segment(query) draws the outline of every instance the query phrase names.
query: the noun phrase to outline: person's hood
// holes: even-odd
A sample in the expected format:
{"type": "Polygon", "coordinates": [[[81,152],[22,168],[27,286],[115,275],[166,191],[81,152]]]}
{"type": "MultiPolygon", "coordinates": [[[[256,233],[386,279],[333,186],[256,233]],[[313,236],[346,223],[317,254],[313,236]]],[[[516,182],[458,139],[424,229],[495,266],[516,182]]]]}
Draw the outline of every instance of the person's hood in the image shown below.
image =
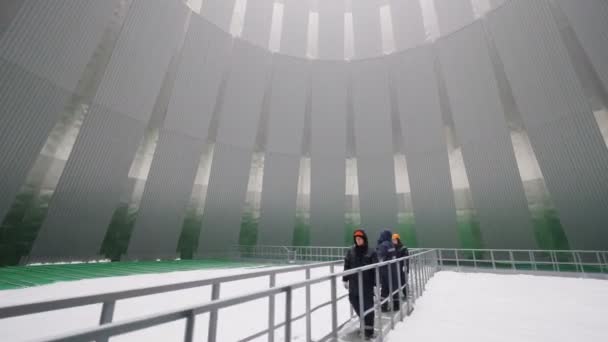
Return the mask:
{"type": "Polygon", "coordinates": [[[378,240],[378,244],[387,241],[392,243],[392,234],[390,230],[384,230],[380,235],[380,236],[378,240]]]}
{"type": "Polygon", "coordinates": [[[363,235],[364,236],[360,236],[364,239],[364,245],[366,248],[369,244],[367,235],[364,229],[356,229],[353,233],[353,242],[356,246],[356,240],[357,232],[361,232],[363,235]]]}

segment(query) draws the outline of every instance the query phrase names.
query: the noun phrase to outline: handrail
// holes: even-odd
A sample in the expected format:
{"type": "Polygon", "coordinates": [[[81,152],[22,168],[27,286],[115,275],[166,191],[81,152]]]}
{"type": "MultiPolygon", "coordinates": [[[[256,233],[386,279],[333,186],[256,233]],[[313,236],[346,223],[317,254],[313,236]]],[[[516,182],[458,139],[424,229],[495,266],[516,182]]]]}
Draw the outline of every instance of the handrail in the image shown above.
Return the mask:
{"type": "Polygon", "coordinates": [[[546,269],[540,269],[544,266],[551,266],[551,271],[560,273],[566,271],[580,273],[584,276],[591,274],[601,274],[608,273],[608,251],[586,250],[535,250],[515,249],[511,250],[507,249],[467,249],[437,248],[439,266],[444,268],[444,264],[455,262],[457,269],[471,266],[465,264],[473,261],[473,269],[489,269],[488,265],[491,265],[491,269],[496,270],[501,266],[507,265],[513,271],[523,271],[522,266],[530,267],[530,271],[537,272],[549,271],[546,269]],[[466,256],[461,253],[471,253],[472,259],[466,256]],[[572,270],[564,266],[569,266],[575,268],[572,270]],[[504,257],[505,253],[508,253],[508,257],[504,257]],[[581,257],[581,255],[586,256],[586,258],[581,257]],[[489,259],[486,258],[489,253],[489,259]]]}
{"type": "Polygon", "coordinates": [[[342,263],[339,261],[329,261],[314,264],[300,265],[279,268],[271,270],[258,271],[213,278],[162,285],[153,286],[135,289],[115,291],[93,294],[61,299],[49,300],[40,302],[14,305],[0,307],[0,319],[67,308],[118,300],[168,292],[222,283],[285,273],[329,266],[342,263]]]}
{"type": "MultiPolygon", "coordinates": [[[[42,341],[85,341],[106,339],[112,336],[142,329],[186,318],[186,326],[185,341],[192,341],[192,331],[196,315],[209,312],[213,313],[219,309],[283,293],[286,293],[286,315],[284,324],[286,340],[290,340],[291,332],[291,325],[294,320],[291,316],[291,300],[293,291],[300,288],[309,286],[326,281],[331,281],[334,288],[330,304],[334,305],[338,299],[335,295],[336,278],[355,274],[362,274],[363,271],[375,269],[377,275],[380,267],[387,266],[407,260],[413,260],[417,264],[417,260],[422,257],[436,256],[433,249],[397,259],[393,259],[362,267],[320,276],[315,278],[245,294],[201,303],[133,319],[104,324],[93,328],[89,328],[49,338],[42,339],[42,341]]],[[[332,334],[337,335],[337,330],[338,325],[334,318],[332,334]]],[[[274,327],[269,329],[268,333],[274,333],[274,327]]],[[[215,336],[208,336],[209,340],[215,340],[215,336]]],[[[424,282],[430,278],[427,272],[424,282]]],[[[297,268],[301,269],[304,267],[292,267],[292,271],[297,268]]],[[[323,263],[324,264],[335,264],[335,262],[323,263]]],[[[429,266],[421,262],[421,266],[429,266]]]]}

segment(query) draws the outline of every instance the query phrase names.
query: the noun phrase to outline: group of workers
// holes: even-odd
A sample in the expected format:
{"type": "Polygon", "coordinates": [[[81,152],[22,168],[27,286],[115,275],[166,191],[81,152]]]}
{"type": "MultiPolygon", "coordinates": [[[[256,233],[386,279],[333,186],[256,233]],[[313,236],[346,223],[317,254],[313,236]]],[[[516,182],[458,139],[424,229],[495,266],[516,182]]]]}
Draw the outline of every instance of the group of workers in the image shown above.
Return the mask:
{"type": "MultiPolygon", "coordinates": [[[[374,268],[362,272],[362,287],[359,287],[358,275],[354,274],[343,277],[344,287],[349,291],[349,300],[355,312],[360,315],[361,300],[363,304],[363,312],[367,311],[374,306],[374,286],[380,286],[381,311],[387,312],[392,309],[397,312],[400,308],[399,294],[403,294],[403,298],[407,298],[407,287],[403,287],[402,291],[397,292],[399,285],[404,286],[407,280],[407,274],[409,270],[409,259],[401,261],[380,267],[379,274],[380,284],[376,284],[376,277],[374,268]],[[391,288],[394,294],[391,299],[386,300],[390,295],[391,288]]],[[[399,234],[392,234],[390,230],[384,230],[380,235],[375,249],[370,248],[366,232],[362,229],[356,229],[353,234],[353,245],[346,254],[344,262],[344,270],[362,267],[376,263],[404,257],[409,255],[408,249],[402,242],[399,234]]],[[[364,332],[366,340],[375,338],[374,329],[374,321],[375,317],[374,310],[364,316],[364,332]]]]}

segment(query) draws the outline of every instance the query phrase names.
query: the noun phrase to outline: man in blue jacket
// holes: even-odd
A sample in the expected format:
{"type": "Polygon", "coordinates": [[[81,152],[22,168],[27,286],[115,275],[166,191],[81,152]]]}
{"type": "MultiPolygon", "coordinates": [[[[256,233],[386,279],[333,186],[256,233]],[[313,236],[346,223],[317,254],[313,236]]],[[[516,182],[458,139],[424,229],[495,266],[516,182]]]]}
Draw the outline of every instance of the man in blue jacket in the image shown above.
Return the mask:
{"type": "MultiPolygon", "coordinates": [[[[390,273],[390,278],[392,286],[392,291],[398,291],[399,273],[395,264],[390,264],[380,268],[381,290],[381,297],[383,301],[390,295],[389,278],[389,271],[390,273]]],[[[392,242],[392,234],[390,230],[384,230],[381,234],[378,240],[377,250],[377,254],[379,262],[395,259],[397,255],[396,250],[392,242]]],[[[397,293],[392,296],[392,304],[393,310],[399,310],[399,294],[397,293]]],[[[383,303],[381,308],[383,312],[389,311],[390,300],[387,302],[383,303]]]]}

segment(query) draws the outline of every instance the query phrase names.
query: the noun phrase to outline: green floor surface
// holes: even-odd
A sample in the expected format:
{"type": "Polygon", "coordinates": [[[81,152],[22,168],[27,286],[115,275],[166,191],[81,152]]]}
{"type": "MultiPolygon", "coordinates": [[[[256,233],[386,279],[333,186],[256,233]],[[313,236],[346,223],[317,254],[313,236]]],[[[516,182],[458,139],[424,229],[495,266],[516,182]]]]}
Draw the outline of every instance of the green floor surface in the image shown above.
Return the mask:
{"type": "Polygon", "coordinates": [[[35,286],[64,281],[69,281],[96,278],[170,272],[222,268],[251,267],[260,265],[256,263],[231,261],[225,260],[177,260],[173,261],[116,262],[96,263],[61,264],[20,266],[0,267],[0,290],[13,289],[35,286]]]}

